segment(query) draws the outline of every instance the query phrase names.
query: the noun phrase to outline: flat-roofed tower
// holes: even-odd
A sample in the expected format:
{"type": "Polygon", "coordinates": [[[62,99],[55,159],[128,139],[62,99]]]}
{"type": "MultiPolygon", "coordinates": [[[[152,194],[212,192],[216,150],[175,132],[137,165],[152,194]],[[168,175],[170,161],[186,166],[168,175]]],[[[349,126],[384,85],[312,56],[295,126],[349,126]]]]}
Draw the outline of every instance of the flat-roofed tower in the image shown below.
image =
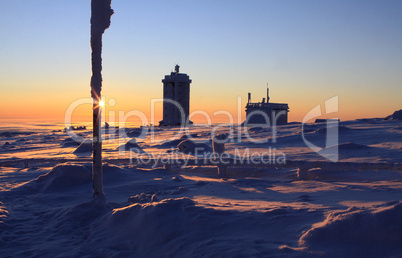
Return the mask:
{"type": "Polygon", "coordinates": [[[160,126],[175,126],[188,125],[193,123],[189,119],[190,90],[190,83],[192,82],[188,75],[183,73],[179,73],[180,65],[175,65],[175,71],[169,75],[165,75],[165,78],[162,80],[163,84],[163,119],[159,123],[160,126]]]}

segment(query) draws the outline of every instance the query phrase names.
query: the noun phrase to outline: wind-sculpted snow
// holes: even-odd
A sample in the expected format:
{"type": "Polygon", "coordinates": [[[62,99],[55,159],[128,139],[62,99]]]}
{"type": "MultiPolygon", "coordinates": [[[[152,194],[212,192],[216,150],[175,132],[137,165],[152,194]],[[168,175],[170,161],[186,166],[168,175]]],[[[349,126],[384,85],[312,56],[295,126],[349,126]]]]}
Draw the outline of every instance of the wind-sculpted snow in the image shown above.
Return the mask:
{"type": "Polygon", "coordinates": [[[87,183],[91,182],[92,177],[91,175],[91,171],[81,165],[59,165],[54,167],[51,171],[44,175],[39,176],[34,182],[33,186],[42,192],[49,192],[64,191],[77,186],[87,183]]]}
{"type": "Polygon", "coordinates": [[[9,214],[6,208],[0,200],[0,229],[1,231],[2,224],[4,220],[7,216],[9,214]]]}
{"type": "Polygon", "coordinates": [[[137,153],[146,153],[137,143],[135,139],[131,139],[124,144],[121,145],[117,147],[117,150],[122,151],[131,151],[137,153]]]}
{"type": "Polygon", "coordinates": [[[34,132],[25,132],[17,131],[14,131],[10,132],[0,132],[0,138],[4,137],[5,138],[11,138],[16,136],[27,135],[25,136],[31,135],[36,133],[34,132]]]}
{"type": "MultiPolygon", "coordinates": [[[[326,131],[333,131],[333,126],[332,128],[330,127],[326,128],[328,127],[322,127],[320,128],[315,131],[316,133],[320,133],[324,134],[328,132],[326,131]]],[[[345,126],[340,125],[339,127],[338,125],[338,129],[337,129],[339,133],[342,133],[347,132],[353,130],[345,126]]]]}
{"type": "Polygon", "coordinates": [[[147,127],[143,127],[141,128],[135,128],[130,131],[126,133],[127,136],[131,138],[137,138],[141,136],[141,138],[145,138],[147,135],[148,129],[147,127]]]}
{"type": "Polygon", "coordinates": [[[112,210],[107,204],[104,199],[99,198],[95,198],[90,201],[79,204],[71,207],[54,209],[44,212],[42,216],[47,219],[47,221],[52,229],[60,233],[65,234],[76,234],[85,231],[89,229],[90,225],[106,214],[112,210]]]}
{"type": "Polygon", "coordinates": [[[193,154],[210,153],[212,152],[212,148],[206,144],[202,143],[197,143],[189,139],[186,139],[178,144],[177,146],[178,150],[184,153],[189,154],[193,154]]]}
{"type": "Polygon", "coordinates": [[[385,118],[385,119],[389,120],[390,119],[398,120],[402,120],[402,109],[397,111],[396,111],[391,115],[385,118]]]}
{"type": "Polygon", "coordinates": [[[156,144],[152,147],[161,148],[171,148],[171,147],[175,148],[179,145],[178,144],[187,139],[188,139],[188,136],[186,135],[184,135],[177,139],[168,140],[160,144],[156,144]]]}
{"type": "Polygon", "coordinates": [[[70,147],[78,147],[81,143],[76,141],[73,139],[69,137],[65,139],[61,142],[63,148],[70,147]]]}
{"type": "Polygon", "coordinates": [[[334,256],[354,256],[367,257],[400,255],[402,251],[402,203],[398,202],[370,211],[360,209],[352,207],[345,211],[331,212],[323,222],[316,224],[300,238],[300,246],[309,250],[325,252],[334,256]]]}
{"type": "Polygon", "coordinates": [[[90,153],[92,150],[92,140],[86,139],[88,140],[83,141],[76,149],[73,153],[76,154],[86,153],[90,153]]]}
{"type": "Polygon", "coordinates": [[[339,150],[365,150],[370,149],[370,147],[366,145],[362,144],[358,144],[351,142],[347,142],[349,143],[343,143],[338,145],[339,150]]]}
{"type": "Polygon", "coordinates": [[[300,215],[300,221],[304,220],[301,212],[291,208],[273,209],[264,213],[252,212],[221,211],[202,207],[189,198],[171,198],[160,201],[142,204],[133,204],[129,206],[115,209],[92,225],[88,239],[89,244],[94,253],[106,253],[111,250],[123,250],[120,254],[124,254],[124,251],[128,254],[141,257],[172,256],[209,256],[220,253],[230,256],[242,255],[247,256],[253,255],[260,256],[271,252],[276,249],[270,245],[264,245],[266,238],[271,238],[273,234],[282,235],[275,223],[275,218],[284,216],[295,219],[300,215]],[[259,230],[250,230],[252,228],[259,230]]]}
{"type": "Polygon", "coordinates": [[[363,144],[359,144],[351,142],[346,142],[348,143],[344,143],[328,147],[327,147],[326,151],[328,151],[334,149],[339,149],[341,155],[345,153],[350,156],[362,156],[361,153],[361,151],[366,151],[366,152],[374,148],[368,146],[363,144]]]}

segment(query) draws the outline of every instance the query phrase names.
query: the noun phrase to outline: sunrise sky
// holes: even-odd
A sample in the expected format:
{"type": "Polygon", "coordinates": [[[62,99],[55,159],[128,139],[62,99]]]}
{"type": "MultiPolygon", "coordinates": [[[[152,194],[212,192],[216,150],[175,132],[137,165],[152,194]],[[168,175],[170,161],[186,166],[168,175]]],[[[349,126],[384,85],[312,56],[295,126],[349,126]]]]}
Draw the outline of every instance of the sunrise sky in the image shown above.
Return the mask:
{"type": "MultiPolygon", "coordinates": [[[[402,108],[402,1],[341,0],[309,1],[266,0],[188,1],[146,1],[112,0],[113,15],[111,26],[104,34],[103,61],[103,95],[107,100],[114,99],[116,104],[113,108],[107,107],[107,111],[122,111],[139,110],[149,117],[151,98],[162,98],[162,78],[173,70],[176,63],[181,66],[180,71],[189,75],[192,80],[190,111],[202,110],[212,115],[215,111],[227,110],[237,117],[237,98],[242,97],[241,114],[244,120],[248,92],[252,92],[252,101],[258,101],[265,96],[266,85],[269,81],[272,102],[288,103],[290,107],[289,121],[300,121],[308,111],[332,97],[339,95],[339,112],[335,115],[344,120],[368,117],[384,117],[402,108]]],[[[0,20],[0,119],[37,119],[62,121],[67,107],[77,99],[90,97],[90,0],[0,0],[1,13],[0,20]]],[[[83,105],[74,112],[74,120],[91,121],[91,105],[83,105]]],[[[156,121],[161,117],[162,109],[160,104],[156,109],[156,121]]],[[[222,116],[215,116],[212,121],[228,121],[222,116]]],[[[194,122],[203,121],[202,117],[193,117],[194,122]]]]}

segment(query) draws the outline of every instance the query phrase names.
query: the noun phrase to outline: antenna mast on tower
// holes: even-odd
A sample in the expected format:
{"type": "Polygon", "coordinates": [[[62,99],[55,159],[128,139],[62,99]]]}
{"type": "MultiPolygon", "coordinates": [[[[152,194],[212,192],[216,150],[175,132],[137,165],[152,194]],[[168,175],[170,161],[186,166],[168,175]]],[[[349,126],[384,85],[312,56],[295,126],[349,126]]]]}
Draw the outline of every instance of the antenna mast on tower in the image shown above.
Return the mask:
{"type": "Polygon", "coordinates": [[[267,103],[269,103],[269,98],[270,100],[269,95],[269,86],[267,81],[267,103]]]}

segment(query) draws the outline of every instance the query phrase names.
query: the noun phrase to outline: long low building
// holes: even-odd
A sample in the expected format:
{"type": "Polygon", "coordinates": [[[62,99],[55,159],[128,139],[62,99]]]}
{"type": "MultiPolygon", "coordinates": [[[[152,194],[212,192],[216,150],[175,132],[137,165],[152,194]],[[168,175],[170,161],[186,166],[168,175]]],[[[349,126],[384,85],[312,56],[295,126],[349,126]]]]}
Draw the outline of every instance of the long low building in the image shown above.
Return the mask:
{"type": "Polygon", "coordinates": [[[286,124],[288,123],[288,117],[289,107],[287,103],[269,103],[269,89],[267,88],[267,102],[263,97],[262,102],[251,103],[251,93],[248,93],[248,102],[246,106],[246,119],[244,123],[245,126],[268,126],[286,124]]]}

